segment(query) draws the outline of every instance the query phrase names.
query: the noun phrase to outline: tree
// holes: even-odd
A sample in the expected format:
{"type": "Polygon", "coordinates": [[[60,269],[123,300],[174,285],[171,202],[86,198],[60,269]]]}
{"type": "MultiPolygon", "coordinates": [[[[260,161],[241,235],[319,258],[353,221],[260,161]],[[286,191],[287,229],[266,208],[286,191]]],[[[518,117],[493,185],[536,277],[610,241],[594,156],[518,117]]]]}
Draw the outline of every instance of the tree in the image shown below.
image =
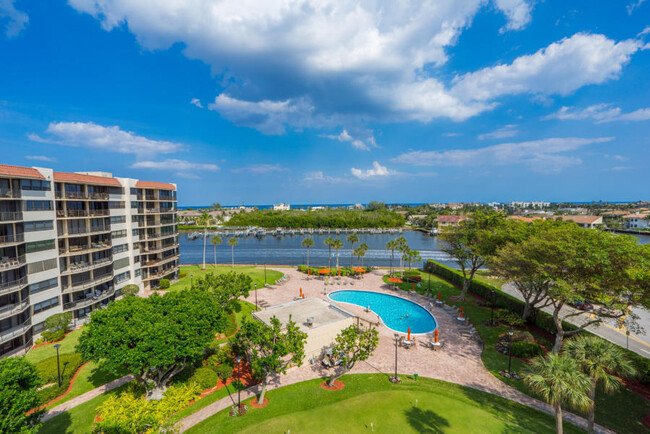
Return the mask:
{"type": "Polygon", "coordinates": [[[359,241],[359,237],[354,233],[352,233],[348,235],[346,239],[349,244],[350,242],[351,248],[351,258],[350,267],[354,266],[353,265],[354,249],[354,244],[359,241]]]}
{"type": "Polygon", "coordinates": [[[37,433],[39,422],[42,411],[40,411],[27,415],[28,411],[37,407],[41,404],[38,393],[38,389],[42,384],[36,368],[23,357],[9,357],[0,360],[0,433],[37,433]]]}
{"type": "Polygon", "coordinates": [[[222,242],[221,236],[215,235],[211,237],[210,242],[213,244],[214,248],[214,260],[215,270],[217,267],[217,258],[216,253],[217,245],[220,245],[222,242]]]}
{"type": "Polygon", "coordinates": [[[207,228],[211,220],[210,214],[204,211],[201,216],[198,218],[198,222],[199,226],[204,226],[203,242],[204,240],[203,247],[203,264],[202,269],[205,270],[206,268],[206,254],[207,232],[207,228]]]}
{"type": "Polygon", "coordinates": [[[603,390],[608,393],[618,390],[621,386],[621,382],[614,374],[625,377],[635,376],[636,371],[633,365],[618,347],[608,341],[595,336],[578,336],[567,341],[564,347],[567,356],[577,362],[583,373],[591,379],[588,395],[590,402],[588,413],[588,433],[594,433],[595,399],[597,386],[601,385],[603,390]]]}
{"type": "Polygon", "coordinates": [[[199,277],[193,287],[210,292],[214,295],[218,304],[223,308],[229,311],[233,309],[235,300],[236,301],[240,298],[245,298],[249,296],[249,291],[253,284],[251,277],[245,274],[232,271],[228,273],[222,274],[207,273],[204,277],[199,277]]]}
{"type": "Polygon", "coordinates": [[[129,296],[134,296],[138,294],[139,290],[139,289],[138,285],[133,284],[129,284],[129,285],[124,286],[121,290],[122,295],[126,297],[129,296]]]}
{"type": "Polygon", "coordinates": [[[409,249],[406,238],[402,236],[399,237],[395,239],[395,240],[397,244],[397,250],[401,253],[400,258],[400,269],[403,269],[404,258],[405,256],[405,252],[409,249]]]}
{"type": "Polygon", "coordinates": [[[301,247],[306,247],[308,251],[307,254],[307,268],[309,268],[310,256],[310,247],[314,246],[314,242],[312,238],[304,238],[301,244],[303,246],[301,247]]]}
{"type": "Polygon", "coordinates": [[[327,247],[328,245],[328,268],[332,269],[331,268],[331,252],[332,244],[334,240],[332,237],[327,237],[324,241],[324,243],[327,247]]]}
{"type": "Polygon", "coordinates": [[[365,256],[365,252],[367,252],[360,246],[356,248],[354,252],[354,255],[357,256],[358,262],[357,260],[357,265],[360,265],[363,257],[365,256]]]}
{"type": "Polygon", "coordinates": [[[105,368],[114,373],[122,375],[124,371],[131,373],[141,385],[145,387],[147,399],[160,400],[166,390],[169,380],[200,357],[217,332],[223,332],[227,326],[223,309],[217,302],[215,297],[207,291],[195,289],[167,293],[163,297],[155,293],[147,298],[127,297],[112,303],[105,309],[95,310],[91,315],[89,323],[85,326],[79,340],[76,350],[81,353],[85,360],[101,362],[105,368]]]}
{"type": "Polygon", "coordinates": [[[383,202],[373,200],[368,203],[365,209],[367,211],[372,211],[383,210],[387,209],[387,205],[383,202]]]}
{"type": "Polygon", "coordinates": [[[56,332],[63,331],[63,333],[67,332],[69,328],[70,324],[72,320],[72,312],[65,312],[63,313],[55,314],[48,317],[45,321],[45,328],[52,332],[56,332]]]}
{"type": "Polygon", "coordinates": [[[213,210],[220,210],[222,207],[223,206],[219,203],[212,203],[211,208],[213,210]]]}
{"type": "Polygon", "coordinates": [[[260,321],[254,320],[245,320],[235,336],[230,341],[236,353],[245,354],[256,379],[262,382],[262,388],[258,402],[262,404],[270,376],[274,374],[285,374],[289,364],[300,366],[304,357],[304,347],[307,336],[290,318],[284,328],[281,323],[274,315],[270,321],[270,326],[260,321]]]}
{"type": "Polygon", "coordinates": [[[339,357],[341,362],[340,368],[338,372],[332,375],[329,381],[329,386],[333,387],[336,380],[352,369],[358,361],[365,361],[372,355],[379,342],[378,331],[374,328],[370,328],[366,329],[360,328],[355,325],[351,325],[340,332],[335,339],[332,349],[332,354],[339,357]]]}
{"type": "Polygon", "coordinates": [[[413,262],[419,262],[423,259],[422,258],[419,251],[409,249],[406,253],[406,258],[409,265],[409,270],[411,270],[411,266],[413,262]]]}
{"type": "Polygon", "coordinates": [[[343,241],[337,238],[332,241],[331,246],[333,248],[336,250],[336,263],[337,273],[339,269],[339,249],[343,247],[344,246],[343,241]]]}
{"type": "Polygon", "coordinates": [[[556,433],[562,434],[563,430],[562,417],[562,405],[567,404],[584,410],[588,407],[590,402],[587,393],[589,386],[589,378],[581,372],[575,361],[565,355],[551,353],[546,357],[537,357],[530,367],[530,372],[524,376],[524,380],[532,390],[542,396],[545,401],[553,406],[556,420],[556,433]]]}
{"type": "Polygon", "coordinates": [[[390,274],[392,274],[392,270],[394,255],[395,250],[399,248],[399,244],[396,240],[392,240],[386,243],[386,250],[390,250],[391,251],[390,270],[390,274]]]}
{"type": "Polygon", "coordinates": [[[495,252],[499,244],[498,230],[504,226],[505,219],[502,214],[494,213],[488,214],[477,211],[471,219],[461,221],[456,227],[445,227],[440,235],[441,242],[441,250],[453,257],[461,270],[463,277],[462,290],[459,299],[464,300],[475,274],[485,263],[487,257],[495,252]]]}
{"type": "Polygon", "coordinates": [[[232,237],[228,242],[228,243],[231,247],[232,251],[232,267],[234,270],[234,248],[238,243],[237,239],[234,237],[232,237]]]}
{"type": "Polygon", "coordinates": [[[363,266],[363,262],[364,260],[365,254],[369,248],[367,244],[365,243],[361,243],[359,246],[360,255],[358,255],[361,259],[361,266],[363,266]]]}

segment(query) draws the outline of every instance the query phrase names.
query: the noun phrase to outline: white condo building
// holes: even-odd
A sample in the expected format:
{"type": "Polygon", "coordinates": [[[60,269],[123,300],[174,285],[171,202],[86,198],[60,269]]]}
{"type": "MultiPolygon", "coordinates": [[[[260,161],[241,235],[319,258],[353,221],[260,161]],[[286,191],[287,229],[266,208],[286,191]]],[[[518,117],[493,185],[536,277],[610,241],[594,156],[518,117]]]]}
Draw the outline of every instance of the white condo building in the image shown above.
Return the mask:
{"type": "Polygon", "coordinates": [[[121,288],[129,284],[134,284],[145,290],[157,287],[162,278],[173,279],[177,277],[179,266],[176,185],[115,177],[107,173],[66,173],[38,167],[30,168],[0,164],[0,357],[24,352],[32,346],[33,337],[43,332],[45,319],[56,313],[71,312],[75,323],[84,322],[92,310],[100,308],[121,296],[121,288]]]}

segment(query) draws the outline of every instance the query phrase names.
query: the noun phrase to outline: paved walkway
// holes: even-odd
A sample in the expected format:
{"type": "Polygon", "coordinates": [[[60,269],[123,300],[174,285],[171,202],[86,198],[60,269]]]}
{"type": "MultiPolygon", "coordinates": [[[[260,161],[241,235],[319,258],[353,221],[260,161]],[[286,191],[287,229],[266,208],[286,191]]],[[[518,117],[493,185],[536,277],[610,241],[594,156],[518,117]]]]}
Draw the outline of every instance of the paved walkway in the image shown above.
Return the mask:
{"type": "Polygon", "coordinates": [[[123,377],[119,378],[99,387],[89,391],[55,407],[45,412],[41,418],[41,421],[44,422],[62,413],[88,401],[106,392],[117,388],[133,380],[134,376],[128,375],[123,377]]]}
{"type": "MultiPolygon", "coordinates": [[[[485,368],[481,360],[482,344],[477,335],[467,336],[466,327],[459,325],[455,310],[434,307],[432,311],[439,325],[440,339],[444,346],[443,351],[434,351],[425,345],[432,340],[431,336],[416,335],[417,347],[412,349],[398,348],[398,372],[405,374],[413,374],[460,384],[500,396],[551,414],[553,409],[547,404],[527,396],[497,379],[485,368]]],[[[359,280],[348,278],[333,279],[334,285],[325,285],[324,281],[313,277],[308,280],[306,276],[292,268],[279,269],[289,277],[288,281],[278,287],[257,290],[258,305],[263,308],[297,299],[301,287],[306,297],[327,298],[324,289],[329,292],[339,289],[350,289],[369,290],[395,294],[381,279],[388,271],[376,270],[359,280]]],[[[367,362],[358,364],[351,373],[390,373],[394,371],[394,332],[383,325],[378,328],[380,340],[377,350],[367,362]]],[[[285,376],[281,376],[269,385],[268,390],[316,378],[329,376],[331,372],[318,365],[304,365],[290,370],[285,376]]],[[[181,429],[184,431],[231,405],[230,398],[226,397],[181,420],[181,429]]],[[[379,319],[373,312],[367,313],[360,307],[342,303],[341,307],[365,319],[375,322],[379,319]]],[[[586,420],[565,411],[564,420],[586,428],[586,420]]],[[[432,301],[422,296],[405,296],[404,291],[396,295],[407,297],[426,307],[432,301]]],[[[254,386],[241,393],[247,399],[258,393],[258,386],[254,386]]],[[[255,304],[255,294],[251,293],[247,301],[255,304]]],[[[597,426],[597,432],[608,433],[612,431],[597,426]]]]}

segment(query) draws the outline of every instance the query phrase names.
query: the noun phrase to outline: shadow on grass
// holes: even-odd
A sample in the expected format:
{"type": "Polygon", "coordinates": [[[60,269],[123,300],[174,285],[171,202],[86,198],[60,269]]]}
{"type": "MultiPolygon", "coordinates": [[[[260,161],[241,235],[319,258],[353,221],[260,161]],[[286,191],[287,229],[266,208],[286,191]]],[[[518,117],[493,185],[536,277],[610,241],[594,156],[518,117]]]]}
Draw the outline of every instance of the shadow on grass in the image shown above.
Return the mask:
{"type": "Polygon", "coordinates": [[[68,433],[72,425],[72,420],[69,412],[64,412],[60,414],[41,425],[37,432],[40,434],[51,434],[68,433]]]}
{"type": "Polygon", "coordinates": [[[445,432],[445,428],[451,427],[447,419],[431,410],[423,410],[416,407],[412,407],[405,411],[407,421],[412,428],[418,432],[423,433],[441,433],[445,432]]]}

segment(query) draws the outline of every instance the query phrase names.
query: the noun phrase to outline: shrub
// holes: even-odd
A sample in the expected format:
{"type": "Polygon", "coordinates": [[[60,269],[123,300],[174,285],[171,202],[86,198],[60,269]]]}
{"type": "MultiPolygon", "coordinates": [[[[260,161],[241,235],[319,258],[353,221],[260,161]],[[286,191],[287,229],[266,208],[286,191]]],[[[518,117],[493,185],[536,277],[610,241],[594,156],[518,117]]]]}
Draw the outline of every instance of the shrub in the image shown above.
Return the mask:
{"type": "Polygon", "coordinates": [[[63,313],[55,314],[48,317],[45,321],[45,328],[49,330],[54,332],[62,329],[64,334],[67,331],[72,320],[72,312],[65,312],[63,313]]]}
{"type": "Polygon", "coordinates": [[[59,360],[61,372],[61,387],[58,386],[57,357],[55,356],[39,362],[36,366],[37,371],[44,384],[55,383],[53,386],[47,387],[40,390],[38,394],[40,400],[44,404],[65,393],[72,378],[83,363],[81,354],[77,353],[65,354],[60,356],[59,360]]]}
{"type": "Polygon", "coordinates": [[[495,315],[497,319],[511,326],[521,326],[525,324],[525,321],[521,319],[518,315],[512,312],[505,309],[500,309],[496,311],[495,315]]]}
{"type": "Polygon", "coordinates": [[[420,274],[416,271],[404,271],[402,279],[406,282],[412,283],[415,282],[420,282],[422,279],[420,274]]]}
{"type": "Polygon", "coordinates": [[[540,345],[534,342],[533,343],[525,342],[513,342],[510,347],[513,356],[523,358],[529,358],[537,356],[542,354],[542,349],[540,345]]]}
{"type": "Polygon", "coordinates": [[[47,339],[43,337],[39,337],[41,338],[36,339],[34,343],[36,345],[40,345],[47,342],[47,339]]]}
{"type": "Polygon", "coordinates": [[[204,390],[215,386],[219,379],[216,372],[212,369],[208,367],[202,367],[197,369],[191,377],[189,381],[195,383],[199,386],[201,390],[204,390]]]}
{"type": "Polygon", "coordinates": [[[133,284],[129,284],[121,288],[121,293],[125,296],[132,296],[136,295],[139,291],[139,289],[138,285],[133,284]]]}
{"type": "Polygon", "coordinates": [[[169,279],[161,279],[159,282],[159,288],[162,289],[167,289],[170,287],[170,283],[169,279]]]}
{"type": "Polygon", "coordinates": [[[229,363],[224,363],[222,364],[210,367],[210,368],[217,376],[220,379],[224,380],[233,376],[233,365],[229,363]]]}
{"type": "Polygon", "coordinates": [[[512,342],[517,342],[534,343],[535,341],[534,337],[533,336],[530,332],[527,331],[515,330],[512,337],[512,342]]]}
{"type": "Polygon", "coordinates": [[[224,345],[215,349],[215,353],[207,359],[208,366],[209,365],[215,366],[223,363],[227,363],[232,362],[233,357],[231,349],[229,345],[224,345]]]}
{"type": "Polygon", "coordinates": [[[49,342],[53,342],[58,341],[64,338],[66,330],[60,329],[55,331],[46,330],[42,333],[42,337],[49,342]]]}
{"type": "Polygon", "coordinates": [[[181,279],[187,277],[187,272],[185,271],[180,271],[178,275],[179,279],[181,279]]]}

